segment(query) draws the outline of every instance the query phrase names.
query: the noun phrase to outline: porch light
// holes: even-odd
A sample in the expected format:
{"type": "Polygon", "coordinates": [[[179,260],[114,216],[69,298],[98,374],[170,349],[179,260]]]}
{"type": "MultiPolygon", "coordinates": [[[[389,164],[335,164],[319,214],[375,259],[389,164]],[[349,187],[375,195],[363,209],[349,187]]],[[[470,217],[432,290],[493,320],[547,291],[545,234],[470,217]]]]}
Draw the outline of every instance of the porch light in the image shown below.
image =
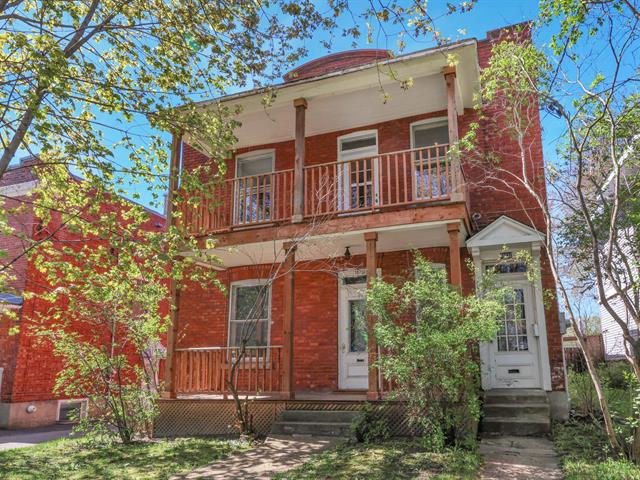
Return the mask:
{"type": "Polygon", "coordinates": [[[348,245],[345,250],[344,257],[346,260],[350,260],[351,258],[351,253],[348,245]]]}

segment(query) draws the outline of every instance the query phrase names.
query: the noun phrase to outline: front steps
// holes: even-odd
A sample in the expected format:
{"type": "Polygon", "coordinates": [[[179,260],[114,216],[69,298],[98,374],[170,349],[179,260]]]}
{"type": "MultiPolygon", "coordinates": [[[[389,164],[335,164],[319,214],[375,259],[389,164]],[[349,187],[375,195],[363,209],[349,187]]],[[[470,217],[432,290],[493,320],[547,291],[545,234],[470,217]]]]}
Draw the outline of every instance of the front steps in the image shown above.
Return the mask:
{"type": "Polygon", "coordinates": [[[500,389],[496,390],[490,390],[484,393],[484,399],[483,416],[480,427],[482,434],[486,436],[501,435],[528,436],[539,436],[548,434],[551,430],[550,413],[550,406],[546,392],[542,390],[530,389],[500,389]]]}
{"type": "Polygon", "coordinates": [[[278,435],[303,436],[334,437],[349,437],[351,421],[359,413],[355,411],[304,410],[303,410],[284,410],[281,414],[279,419],[273,424],[271,434],[278,435]]]}

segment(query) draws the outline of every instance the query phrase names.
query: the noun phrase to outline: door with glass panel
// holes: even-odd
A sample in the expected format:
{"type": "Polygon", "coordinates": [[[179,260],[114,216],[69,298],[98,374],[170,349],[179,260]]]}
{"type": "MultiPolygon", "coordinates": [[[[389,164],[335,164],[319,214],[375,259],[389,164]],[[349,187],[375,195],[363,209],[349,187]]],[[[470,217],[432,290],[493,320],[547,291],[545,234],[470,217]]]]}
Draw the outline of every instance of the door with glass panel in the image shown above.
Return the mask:
{"type": "Polygon", "coordinates": [[[368,359],[367,336],[367,323],[365,306],[366,290],[366,274],[359,272],[343,272],[339,279],[339,316],[338,320],[339,332],[338,338],[339,342],[339,388],[350,390],[366,390],[368,386],[368,359]]]}
{"type": "Polygon", "coordinates": [[[416,200],[422,199],[426,200],[446,196],[449,192],[448,168],[446,154],[449,141],[448,124],[446,120],[420,122],[411,126],[411,147],[416,150],[413,155],[413,195],[416,200]]]}
{"type": "Polygon", "coordinates": [[[490,345],[491,388],[541,388],[540,378],[537,333],[535,324],[532,288],[529,282],[524,280],[516,282],[509,282],[507,292],[504,297],[505,311],[504,315],[499,322],[499,329],[495,339],[490,345]]]}
{"type": "Polygon", "coordinates": [[[236,178],[234,188],[235,205],[234,212],[234,223],[242,225],[270,221],[272,213],[272,192],[271,177],[274,170],[274,153],[271,151],[238,156],[236,163],[236,178]]]}
{"type": "Polygon", "coordinates": [[[337,205],[339,211],[345,211],[369,208],[378,204],[378,155],[377,131],[366,131],[346,135],[338,139],[338,174],[337,205]]]}

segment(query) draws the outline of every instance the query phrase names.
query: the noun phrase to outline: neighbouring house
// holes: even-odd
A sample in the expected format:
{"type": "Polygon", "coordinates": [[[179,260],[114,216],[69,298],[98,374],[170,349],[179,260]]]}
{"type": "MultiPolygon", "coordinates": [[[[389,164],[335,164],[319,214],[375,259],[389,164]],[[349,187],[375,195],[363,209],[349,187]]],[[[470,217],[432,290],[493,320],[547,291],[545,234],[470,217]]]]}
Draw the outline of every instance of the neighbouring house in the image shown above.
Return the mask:
{"type": "MultiPolygon", "coordinates": [[[[557,301],[543,302],[543,291],[556,289],[543,252],[544,217],[524,190],[514,186],[517,197],[499,188],[493,189],[477,166],[449,149],[479,117],[473,106],[481,70],[490,59],[492,46],[515,28],[489,32],[484,40],[470,39],[393,58],[384,50],[357,50],[334,54],[308,62],[286,75],[283,83],[276,86],[270,103],[265,107],[263,90],[240,92],[210,102],[241,107],[235,149],[227,164],[226,178],[196,209],[184,204],[179,221],[205,245],[213,238],[213,252],[221,259],[218,276],[228,293],[187,282],[178,287],[174,325],[168,340],[165,399],[161,400],[156,435],[217,434],[234,432],[234,406],[226,383],[241,343],[248,339],[247,354],[236,372],[235,386],[244,394],[257,431],[301,432],[310,427],[315,433],[333,410],[358,410],[364,402],[385,399],[390,388],[370,363],[379,353],[372,334],[372,317],[363,322],[366,284],[376,276],[392,279],[413,278],[414,251],[447,270],[450,283],[472,296],[476,279],[489,269],[514,290],[496,341],[481,346],[482,388],[487,392],[509,391],[539,397],[542,411],[562,419],[569,413],[557,301]],[[526,278],[527,264],[516,260],[521,249],[529,253],[542,272],[533,282],[526,278]],[[455,67],[448,65],[451,55],[457,59],[455,67]],[[308,411],[323,410],[321,417],[308,411]]],[[[482,118],[478,135],[481,148],[502,153],[504,165],[520,168],[513,139],[482,118]]],[[[187,171],[210,161],[191,138],[175,137],[173,156],[187,171]]],[[[540,124],[537,118],[527,161],[544,178],[540,124]]],[[[402,432],[403,422],[396,411],[390,413],[394,432],[402,432]]],[[[528,42],[527,28],[517,37],[528,42]]]]}
{"type": "MultiPolygon", "coordinates": [[[[32,194],[38,183],[37,167],[38,158],[30,157],[9,168],[0,181],[0,196],[9,215],[8,222],[15,234],[0,237],[0,249],[8,253],[1,261],[3,268],[7,262],[13,262],[10,269],[13,279],[5,292],[0,292],[0,428],[12,429],[39,426],[68,421],[72,410],[87,411],[87,399],[67,398],[53,393],[55,378],[61,367],[61,362],[53,353],[50,345],[36,338],[29,326],[33,319],[45,317],[49,307],[47,302],[28,293],[41,293],[46,286],[44,277],[25,253],[34,239],[41,238],[49,232],[56,232],[52,239],[55,245],[77,244],[78,235],[56,225],[55,215],[50,224],[44,226],[36,216],[31,206],[38,198],[32,194]],[[10,310],[14,315],[2,315],[10,310]]],[[[165,217],[149,209],[148,228],[153,230],[164,229],[165,217]]]]}

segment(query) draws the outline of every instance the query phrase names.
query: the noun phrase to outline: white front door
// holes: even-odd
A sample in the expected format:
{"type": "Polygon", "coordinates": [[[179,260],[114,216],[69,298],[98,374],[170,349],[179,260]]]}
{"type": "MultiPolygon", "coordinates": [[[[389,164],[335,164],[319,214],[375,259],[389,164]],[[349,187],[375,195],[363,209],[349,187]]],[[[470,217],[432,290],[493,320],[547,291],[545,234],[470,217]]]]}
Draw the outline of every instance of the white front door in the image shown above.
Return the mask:
{"type": "Polygon", "coordinates": [[[367,321],[365,312],[366,284],[366,273],[344,273],[340,274],[338,320],[339,333],[338,337],[339,389],[356,390],[366,390],[368,385],[367,321]]]}
{"type": "Polygon", "coordinates": [[[490,358],[490,376],[491,388],[541,388],[539,355],[538,350],[538,338],[535,324],[532,289],[528,281],[518,281],[508,283],[509,292],[505,297],[505,317],[500,322],[500,326],[496,338],[489,346],[490,358]]]}

